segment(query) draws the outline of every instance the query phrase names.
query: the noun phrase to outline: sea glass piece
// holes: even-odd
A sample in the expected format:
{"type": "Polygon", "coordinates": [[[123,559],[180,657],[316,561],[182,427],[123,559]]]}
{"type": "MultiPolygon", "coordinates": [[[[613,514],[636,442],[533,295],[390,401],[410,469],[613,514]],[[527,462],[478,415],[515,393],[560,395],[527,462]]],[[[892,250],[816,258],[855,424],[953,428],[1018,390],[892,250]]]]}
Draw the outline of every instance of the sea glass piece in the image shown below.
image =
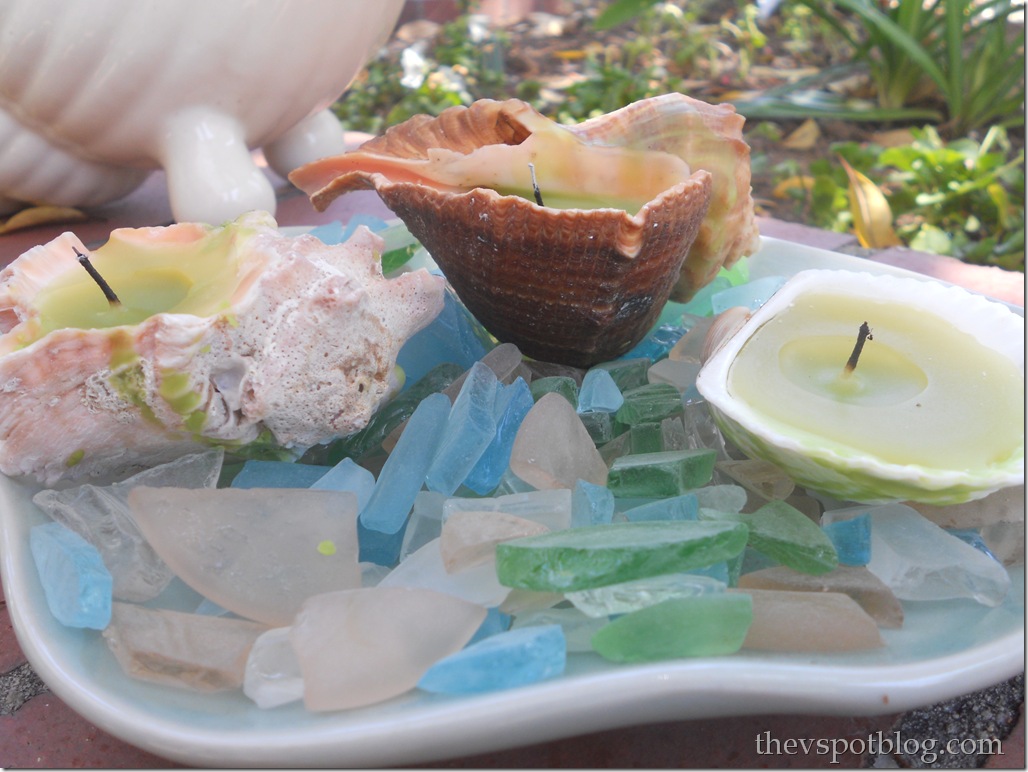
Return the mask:
{"type": "Polygon", "coordinates": [[[494,558],[462,570],[451,572],[446,570],[442,555],[441,538],[429,542],[404,560],[379,582],[378,588],[401,587],[427,589],[453,596],[484,607],[497,607],[504,601],[510,590],[498,582],[494,558]]]}
{"type": "Polygon", "coordinates": [[[717,463],[717,469],[734,481],[766,500],[782,500],[788,498],[795,490],[795,483],[778,467],[767,461],[747,459],[743,460],[722,460],[717,463]]]}
{"type": "Polygon", "coordinates": [[[283,489],[186,489],[137,487],[130,492],[128,502],[137,525],[158,554],[186,584],[215,603],[243,617],[275,626],[287,626],[304,600],[311,595],[331,590],[360,586],[355,494],[348,492],[283,489]]]}
{"type": "Polygon", "coordinates": [[[385,567],[392,567],[397,564],[405,535],[405,528],[401,527],[397,532],[390,534],[367,528],[363,526],[358,516],[357,523],[357,530],[360,562],[370,562],[385,567]]]}
{"type": "Polygon", "coordinates": [[[879,627],[898,628],[902,626],[904,615],[902,604],[885,584],[863,566],[841,566],[827,573],[814,575],[799,572],[784,566],[774,566],[743,574],[738,581],[738,588],[816,592],[836,592],[850,596],[873,618],[879,627]]]}
{"type": "Polygon", "coordinates": [[[611,523],[615,509],[615,500],[611,491],[606,487],[579,480],[572,493],[572,513],[570,527],[585,527],[611,523]]]}
{"type": "Polygon", "coordinates": [[[281,461],[251,460],[246,461],[231,483],[231,487],[239,489],[260,488],[308,488],[329,471],[330,467],[281,461]]]}
{"type": "Polygon", "coordinates": [[[182,456],[174,461],[145,470],[122,481],[106,486],[82,485],[60,490],[46,489],[35,494],[32,501],[52,518],[78,533],[97,548],[113,580],[113,595],[115,599],[137,602],[150,600],[162,592],[174,576],[173,572],[158,556],[146,541],[133,520],[126,500],[129,491],[140,484],[155,487],[210,488],[217,484],[223,464],[223,453],[220,449],[182,456]]]}
{"type": "Polygon", "coordinates": [[[638,343],[630,350],[624,354],[624,358],[647,358],[654,362],[667,356],[670,350],[686,332],[686,328],[676,324],[661,324],[652,330],[638,343]]]}
{"type": "Polygon", "coordinates": [[[743,644],[745,649],[804,652],[843,652],[877,648],[885,645],[874,620],[859,604],[846,594],[834,592],[799,592],[749,589],[736,591],[752,598],[753,620],[743,644]]]}
{"type": "Polygon", "coordinates": [[[594,444],[598,446],[608,442],[614,438],[615,434],[615,421],[612,413],[604,412],[586,412],[584,413],[579,413],[580,418],[594,444]]]}
{"type": "MultiPolygon", "coordinates": [[[[684,424],[681,416],[672,416],[661,421],[662,446],[664,450],[681,450],[693,447],[689,443],[684,424]]],[[[699,447],[698,443],[695,447],[699,447]]]]}
{"type": "Polygon", "coordinates": [[[931,521],[943,528],[979,528],[999,523],[1024,523],[1026,509],[1025,486],[1021,484],[1001,489],[982,498],[963,503],[944,506],[925,504],[918,502],[906,502],[909,506],[931,521]]]}
{"type": "Polygon", "coordinates": [[[576,382],[576,385],[581,386],[585,372],[582,368],[554,362],[548,362],[531,359],[525,359],[524,364],[527,373],[525,380],[529,382],[541,378],[553,376],[564,376],[569,377],[576,382]]]}
{"type": "Polygon", "coordinates": [[[30,548],[49,609],[56,619],[65,626],[101,630],[109,623],[111,615],[113,580],[97,549],[77,533],[58,522],[49,522],[32,527],[29,535],[30,548]]]}
{"type": "Polygon", "coordinates": [[[253,621],[152,608],[116,601],[113,605],[111,622],[102,635],[123,671],[132,678],[204,692],[212,692],[239,688],[243,685],[247,657],[258,636],[269,628],[253,621]]]}
{"type": "Polygon", "coordinates": [[[683,307],[683,312],[697,316],[709,316],[713,315],[712,302],[712,297],[718,293],[733,286],[729,278],[723,275],[718,275],[707,285],[699,289],[683,307]]]}
{"type": "MultiPolygon", "coordinates": [[[[472,367],[454,402],[434,456],[424,479],[427,489],[450,495],[454,493],[474,467],[496,435],[496,424],[494,408],[499,383],[492,369],[477,361],[472,367]]],[[[405,434],[412,427],[408,425],[405,434]]]]}
{"type": "Polygon", "coordinates": [[[479,641],[510,629],[513,619],[511,615],[503,612],[497,607],[493,607],[488,609],[485,617],[478,629],[469,641],[467,645],[471,645],[479,641]]]}
{"type": "Polygon", "coordinates": [[[601,368],[592,368],[586,372],[579,390],[577,412],[582,413],[595,412],[612,413],[616,412],[624,402],[624,397],[613,378],[609,370],[601,368]]]}
{"type": "MultiPolygon", "coordinates": [[[[415,383],[406,385],[403,391],[380,407],[362,430],[352,435],[329,444],[323,453],[327,463],[334,464],[347,457],[357,460],[384,449],[382,444],[403,426],[423,399],[430,394],[443,391],[466,372],[463,367],[451,362],[444,362],[434,367],[415,383]]],[[[391,451],[399,435],[395,435],[388,447],[391,451]]],[[[304,456],[305,460],[314,455],[312,451],[304,456]]]]}
{"type": "Polygon", "coordinates": [[[650,359],[645,357],[636,357],[634,358],[624,358],[594,365],[591,369],[602,369],[607,371],[611,376],[619,390],[624,394],[624,392],[647,384],[647,372],[652,363],[650,359]]]}
{"type": "MultiPolygon", "coordinates": [[[[683,396],[682,420],[686,436],[686,448],[705,448],[715,450],[719,461],[726,461],[730,458],[726,449],[724,438],[714,421],[708,405],[692,386],[683,396]]],[[[722,482],[735,482],[735,480],[728,480],[722,482]]]]}
{"type": "Polygon", "coordinates": [[[649,383],[623,392],[624,402],[615,414],[617,421],[630,426],[640,423],[659,422],[668,417],[680,413],[682,409],[681,394],[675,387],[665,383],[649,383]]]}
{"type": "Polygon", "coordinates": [[[592,588],[665,573],[686,571],[707,566],[738,554],[745,546],[747,530],[743,524],[689,521],[620,523],[549,533],[498,544],[496,550],[496,565],[498,580],[505,586],[552,592],[565,592],[592,588]]]}
{"type": "Polygon", "coordinates": [[[564,633],[567,653],[592,652],[591,638],[602,627],[607,624],[607,617],[591,618],[574,607],[561,607],[559,608],[544,608],[520,613],[513,618],[511,629],[520,629],[534,626],[555,624],[560,626],[564,633]]]}
{"type": "Polygon", "coordinates": [[[442,527],[440,541],[440,553],[447,572],[452,573],[494,560],[496,544],[509,540],[549,532],[547,527],[536,522],[501,512],[477,511],[458,511],[446,519],[442,527]]]}
{"type": "Polygon", "coordinates": [[[657,422],[644,422],[631,426],[629,429],[632,454],[655,453],[664,451],[661,423],[657,422]]]}
{"type": "Polygon", "coordinates": [[[647,497],[654,498],[678,495],[702,486],[710,481],[716,458],[715,451],[704,449],[669,451],[622,456],[614,460],[610,468],[607,484],[616,497],[647,497]]]}
{"type": "Polygon", "coordinates": [[[305,685],[304,704],[309,711],[326,711],[348,709],[374,704],[409,691],[435,662],[461,649],[476,632],[486,615],[486,608],[452,596],[426,589],[378,586],[371,588],[333,592],[311,597],[303,606],[290,630],[290,641],[297,656],[305,685]]]}
{"type": "Polygon", "coordinates": [[[801,512],[782,501],[771,501],[752,513],[723,513],[705,509],[700,510],[700,519],[742,522],[749,528],[749,546],[780,563],[805,573],[822,574],[834,569],[838,564],[838,559],[834,546],[822,529],[801,512]]]}
{"type": "Polygon", "coordinates": [[[647,377],[650,384],[665,384],[670,385],[680,392],[684,392],[695,384],[701,365],[697,363],[666,359],[662,359],[649,368],[647,377]]]}
{"type": "Polygon", "coordinates": [[[459,497],[448,497],[443,504],[443,521],[461,511],[479,511],[502,512],[539,523],[551,530],[562,530],[571,527],[573,491],[563,488],[543,490],[535,490],[480,499],[459,497]]]}
{"type": "Polygon", "coordinates": [[[855,517],[823,524],[823,530],[832,542],[836,550],[840,564],[850,566],[865,566],[869,562],[871,553],[871,519],[869,513],[865,512],[855,517]]]}
{"type": "Polygon", "coordinates": [[[489,351],[491,347],[488,334],[455,297],[450,290],[444,293],[444,307],[430,324],[407,340],[397,356],[397,364],[412,382],[420,379],[433,368],[442,363],[455,363],[463,369],[469,368],[489,351]]]}
{"type": "Polygon", "coordinates": [[[669,599],[616,618],[596,633],[592,639],[593,648],[606,659],[624,663],[637,663],[684,657],[720,656],[734,653],[741,647],[753,617],[750,599],[744,595],[723,593],[684,598],[669,599]]]}
{"type": "Polygon", "coordinates": [[[564,397],[571,405],[577,409],[578,404],[579,386],[573,378],[566,376],[549,376],[533,379],[529,387],[534,400],[538,401],[544,394],[554,393],[564,397]]]}
{"type": "Polygon", "coordinates": [[[540,398],[525,417],[515,439],[510,461],[510,469],[517,476],[538,489],[573,488],[579,478],[602,486],[607,481],[607,467],[572,405],[561,396],[551,393],[540,398]]]}
{"type": "Polygon", "coordinates": [[[724,592],[727,587],[726,582],[707,575],[696,573],[669,573],[606,586],[565,593],[566,599],[582,612],[591,617],[601,617],[629,613],[674,598],[692,597],[714,593],[724,592]]]}
{"type": "Polygon", "coordinates": [[[691,325],[686,333],[672,348],[668,353],[668,360],[698,364],[702,363],[703,350],[709,330],[714,321],[713,317],[700,317],[689,315],[691,325]]]}
{"type": "Polygon", "coordinates": [[[698,520],[699,505],[697,496],[693,493],[687,493],[655,501],[627,509],[623,513],[625,519],[631,522],[637,522],[659,520],[698,520]]]}
{"type": "Polygon", "coordinates": [[[413,413],[395,447],[388,457],[380,472],[368,504],[360,513],[361,524],[366,528],[386,534],[395,534],[403,527],[417,494],[423,486],[426,475],[441,441],[451,409],[450,401],[445,395],[438,393],[427,396],[413,413]]]}
{"type": "Polygon", "coordinates": [[[714,315],[719,314],[732,307],[741,306],[754,310],[760,308],[786,282],[786,277],[780,276],[766,276],[746,283],[723,289],[711,296],[711,310],[714,315]]]}
{"type": "Polygon", "coordinates": [[[709,485],[689,491],[692,495],[696,496],[699,506],[726,512],[740,512],[746,505],[748,498],[746,491],[740,486],[728,484],[724,485],[709,485]]]}
{"type": "Polygon", "coordinates": [[[344,458],[310,486],[311,490],[324,490],[347,491],[351,492],[355,495],[357,502],[357,512],[361,511],[369,501],[375,485],[375,477],[371,471],[359,465],[350,458],[344,458]]]}
{"type": "Polygon", "coordinates": [[[496,489],[508,467],[516,435],[525,417],[535,403],[526,381],[519,376],[512,384],[500,386],[494,405],[494,418],[496,426],[494,437],[462,484],[479,495],[485,495],[496,489]]]}
{"type": "Polygon", "coordinates": [[[260,709],[267,709],[302,700],[304,691],[304,685],[298,659],[289,639],[290,627],[268,629],[259,635],[252,646],[245,664],[243,687],[244,694],[252,700],[260,709]]]}
{"type": "Polygon", "coordinates": [[[1010,576],[999,562],[945,531],[909,507],[901,504],[890,504],[870,508],[871,525],[871,558],[866,567],[889,586],[901,600],[937,600],[953,598],[971,598],[990,607],[1002,602],[1010,587],[1010,576]]]}
{"type": "Polygon", "coordinates": [[[447,498],[444,494],[423,490],[416,495],[410,519],[404,531],[403,539],[398,559],[402,560],[430,541],[440,537],[442,528],[443,514],[443,506],[447,498]]]}
{"type": "Polygon", "coordinates": [[[558,624],[528,627],[499,633],[471,645],[435,663],[418,682],[419,688],[430,692],[448,694],[476,694],[513,688],[551,679],[563,674],[566,664],[566,643],[562,629],[558,624]]]}
{"type": "MultiPolygon", "coordinates": [[[[485,354],[479,361],[492,370],[500,384],[511,384],[519,377],[530,383],[531,375],[520,350],[515,344],[507,342],[497,345],[485,354]]],[[[444,391],[452,400],[456,397],[458,389],[462,387],[464,379],[470,374],[470,368],[444,391]]]]}

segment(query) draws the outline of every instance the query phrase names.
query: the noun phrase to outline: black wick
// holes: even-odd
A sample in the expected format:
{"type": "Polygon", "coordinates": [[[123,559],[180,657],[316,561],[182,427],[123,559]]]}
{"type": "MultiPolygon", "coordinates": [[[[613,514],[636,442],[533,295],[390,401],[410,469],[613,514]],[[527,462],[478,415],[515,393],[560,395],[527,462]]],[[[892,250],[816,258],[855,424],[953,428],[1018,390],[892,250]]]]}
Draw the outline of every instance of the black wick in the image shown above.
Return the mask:
{"type": "Polygon", "coordinates": [[[535,168],[533,163],[528,164],[530,171],[533,191],[536,204],[542,207],[544,205],[539,186],[538,186],[535,173],[535,168]]]}
{"type": "Polygon", "coordinates": [[[111,306],[115,306],[120,305],[120,300],[109,285],[92,264],[87,256],[83,254],[75,247],[73,247],[79,262],[100,288],[111,306]]]}
{"type": "Polygon", "coordinates": [[[870,327],[866,321],[860,326],[856,343],[848,361],[844,368],[843,374],[848,376],[854,371],[866,340],[873,340],[870,327]]]}

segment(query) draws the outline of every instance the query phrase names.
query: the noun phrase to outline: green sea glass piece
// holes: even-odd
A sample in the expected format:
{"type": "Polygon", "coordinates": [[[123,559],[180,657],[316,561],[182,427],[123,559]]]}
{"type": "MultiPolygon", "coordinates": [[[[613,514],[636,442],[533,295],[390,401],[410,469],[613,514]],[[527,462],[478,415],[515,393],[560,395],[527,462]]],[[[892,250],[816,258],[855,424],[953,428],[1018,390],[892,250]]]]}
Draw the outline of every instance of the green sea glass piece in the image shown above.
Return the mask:
{"type": "Polygon", "coordinates": [[[753,618],[752,601],[747,595],[733,593],[670,599],[617,618],[596,632],[591,639],[594,650],[608,660],[625,663],[634,663],[686,657],[700,657],[732,654],[740,649],[753,618]]]}
{"type": "Polygon", "coordinates": [[[531,380],[530,389],[533,398],[536,402],[545,394],[552,392],[560,394],[574,407],[578,407],[578,400],[579,386],[573,378],[568,376],[547,376],[531,380]]]}
{"type": "Polygon", "coordinates": [[[608,371],[617,386],[623,392],[648,384],[647,375],[648,370],[653,361],[646,357],[620,359],[595,365],[593,369],[603,369],[608,371]]]}
{"type": "Polygon", "coordinates": [[[614,459],[609,470],[607,484],[616,497],[632,497],[655,498],[674,496],[705,485],[711,480],[716,458],[716,451],[704,448],[625,455],[614,459]]]}
{"type": "Polygon", "coordinates": [[[699,515],[701,521],[739,522],[747,525],[749,532],[749,546],[781,564],[807,574],[823,574],[838,567],[838,557],[833,544],[824,531],[803,513],[783,501],[776,500],[768,503],[752,513],[728,513],[702,508],[699,515]]]}
{"type": "Polygon", "coordinates": [[[634,523],[617,523],[548,533],[497,544],[496,550],[496,570],[500,583],[505,586],[539,591],[562,592],[586,589],[669,573],[682,572],[704,567],[735,556],[745,547],[748,529],[742,523],[685,521],[651,521],[634,523]]]}
{"type": "Polygon", "coordinates": [[[680,414],[683,410],[681,393],[672,385],[665,383],[654,383],[634,388],[624,392],[625,401],[616,413],[616,420],[630,426],[642,423],[659,422],[672,415],[680,414]]]}

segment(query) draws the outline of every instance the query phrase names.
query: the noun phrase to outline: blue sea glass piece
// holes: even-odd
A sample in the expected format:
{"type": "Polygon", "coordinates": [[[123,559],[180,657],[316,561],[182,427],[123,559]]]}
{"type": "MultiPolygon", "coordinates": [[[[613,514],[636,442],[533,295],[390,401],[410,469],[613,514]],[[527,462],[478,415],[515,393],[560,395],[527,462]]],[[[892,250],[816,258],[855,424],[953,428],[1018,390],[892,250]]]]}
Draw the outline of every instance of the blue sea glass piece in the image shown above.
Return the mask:
{"type": "Polygon", "coordinates": [[[308,234],[316,238],[326,245],[335,245],[341,243],[343,232],[343,225],[341,221],[336,220],[331,222],[322,224],[311,229],[308,234]]]}
{"type": "Polygon", "coordinates": [[[373,232],[380,232],[389,226],[385,220],[375,216],[361,213],[355,213],[347,222],[345,226],[341,228],[339,242],[344,242],[349,239],[360,225],[366,226],[373,232]]]}
{"type": "Polygon", "coordinates": [[[308,488],[329,471],[330,467],[279,461],[247,460],[233,480],[230,487],[237,488],[308,488]]]}
{"type": "Polygon", "coordinates": [[[584,527],[611,523],[616,503],[612,492],[604,486],[594,484],[584,480],[578,480],[572,492],[572,504],[571,527],[584,527]]]}
{"type": "Polygon", "coordinates": [[[622,356],[626,359],[646,357],[655,362],[666,357],[668,353],[688,330],[679,324],[665,324],[654,328],[650,333],[631,349],[622,356]]]}
{"type": "Polygon", "coordinates": [[[51,522],[35,526],[30,531],[30,547],[50,611],[60,623],[70,627],[102,630],[110,623],[112,604],[113,578],[105,566],[98,550],[76,532],[57,522],[51,522]]]}
{"type": "Polygon", "coordinates": [[[419,688],[432,692],[452,694],[471,694],[507,689],[539,682],[563,674],[566,664],[566,639],[562,628],[556,624],[520,628],[490,636],[439,661],[428,670],[418,683],[419,688]]]}
{"type": "Polygon", "coordinates": [[[612,413],[617,411],[624,402],[624,397],[613,378],[609,370],[601,368],[593,368],[586,372],[578,395],[577,413],[597,412],[612,413]]]}
{"type": "Polygon", "coordinates": [[[871,518],[868,512],[849,519],[825,523],[821,527],[832,543],[836,550],[840,564],[851,566],[864,566],[869,562],[871,551],[871,518]]]}
{"type": "Polygon", "coordinates": [[[465,370],[471,367],[492,348],[488,334],[448,290],[444,296],[444,306],[437,317],[426,327],[411,337],[400,350],[396,363],[403,369],[407,379],[405,383],[415,383],[434,367],[442,363],[455,363],[465,370]]]}
{"type": "Polygon", "coordinates": [[[368,503],[360,513],[358,522],[366,528],[385,534],[395,534],[401,530],[413,505],[414,499],[423,486],[425,478],[444,433],[451,409],[449,398],[440,392],[425,398],[414,411],[392,452],[385,461],[368,503]]]}
{"type": "Polygon", "coordinates": [[[495,373],[485,364],[477,361],[471,368],[455,399],[438,448],[427,473],[425,483],[429,490],[443,493],[448,495],[453,494],[472,470],[495,436],[497,431],[494,410],[499,384],[495,373]]]}
{"type": "Polygon", "coordinates": [[[353,492],[357,498],[359,512],[366,506],[375,486],[375,477],[371,471],[359,465],[350,458],[344,458],[310,486],[313,489],[344,491],[353,492]]]}
{"type": "Polygon", "coordinates": [[[534,403],[529,386],[523,378],[519,377],[509,385],[501,385],[497,392],[494,407],[494,414],[496,429],[493,439],[482,454],[464,481],[465,486],[479,495],[485,495],[496,489],[508,467],[515,438],[522,422],[534,403]]]}
{"type": "Polygon", "coordinates": [[[480,626],[466,646],[472,645],[480,641],[492,636],[509,630],[512,622],[512,616],[500,611],[498,607],[492,607],[487,610],[486,616],[480,626]]]}
{"type": "Polygon", "coordinates": [[[399,561],[405,533],[404,522],[395,533],[386,533],[365,527],[359,517],[357,523],[358,545],[358,560],[363,563],[371,563],[390,568],[395,567],[399,561]]]}

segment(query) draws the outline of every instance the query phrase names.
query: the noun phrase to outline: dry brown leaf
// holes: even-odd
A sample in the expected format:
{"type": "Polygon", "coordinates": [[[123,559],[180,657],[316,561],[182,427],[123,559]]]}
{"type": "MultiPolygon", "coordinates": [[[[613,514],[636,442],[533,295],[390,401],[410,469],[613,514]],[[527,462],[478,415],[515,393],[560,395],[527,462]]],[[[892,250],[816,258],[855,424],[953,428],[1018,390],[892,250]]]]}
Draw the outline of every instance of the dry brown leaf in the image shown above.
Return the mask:
{"type": "Polygon", "coordinates": [[[797,189],[801,189],[808,192],[812,191],[815,183],[814,177],[807,175],[796,175],[783,180],[776,185],[771,194],[776,198],[783,199],[788,197],[791,190],[797,189]]]}
{"type": "Polygon", "coordinates": [[[861,245],[866,248],[882,248],[902,244],[892,227],[892,213],[886,197],[874,182],[848,164],[844,158],[839,157],[849,179],[848,193],[855,231],[861,245]]]}
{"type": "Polygon", "coordinates": [[[870,140],[881,147],[898,147],[910,145],[915,141],[912,132],[907,128],[897,129],[877,132],[871,135],[870,140]]]}
{"type": "Polygon", "coordinates": [[[821,135],[821,131],[817,122],[812,119],[807,119],[781,142],[782,147],[795,150],[806,150],[815,146],[821,135]]]}
{"type": "Polygon", "coordinates": [[[89,218],[86,214],[76,208],[43,205],[23,209],[12,215],[0,224],[0,234],[45,225],[65,223],[81,222],[89,218]]]}

